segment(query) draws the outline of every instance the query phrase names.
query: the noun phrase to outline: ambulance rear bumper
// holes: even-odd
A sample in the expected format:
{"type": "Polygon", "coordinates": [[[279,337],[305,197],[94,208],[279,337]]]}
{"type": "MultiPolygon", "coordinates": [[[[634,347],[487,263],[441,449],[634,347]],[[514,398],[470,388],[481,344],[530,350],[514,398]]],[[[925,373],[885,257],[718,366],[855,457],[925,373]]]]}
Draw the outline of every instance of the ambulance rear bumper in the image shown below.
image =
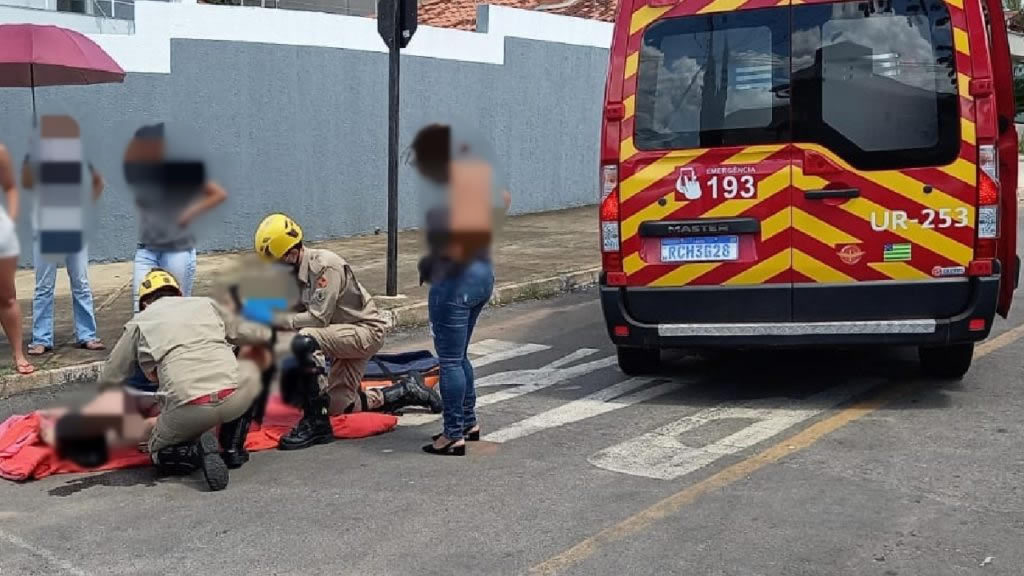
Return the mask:
{"type": "MultiPolygon", "coordinates": [[[[630,315],[627,304],[645,298],[652,288],[609,287],[602,276],[600,286],[601,301],[610,338],[616,346],[654,349],[677,348],[755,347],[842,345],[914,345],[937,346],[984,340],[990,332],[998,297],[1000,276],[995,275],[967,279],[970,289],[966,307],[954,315],[943,318],[858,319],[854,321],[819,320],[808,318],[798,322],[791,321],[725,322],[704,321],[695,323],[658,323],[640,322],[630,315]],[[980,319],[984,322],[983,328],[978,326],[980,319]]],[[[686,289],[658,288],[657,301],[665,302],[666,292],[678,291],[678,306],[685,306],[688,299],[686,289]]],[[[715,287],[711,290],[730,290],[724,287],[715,287]]]]}

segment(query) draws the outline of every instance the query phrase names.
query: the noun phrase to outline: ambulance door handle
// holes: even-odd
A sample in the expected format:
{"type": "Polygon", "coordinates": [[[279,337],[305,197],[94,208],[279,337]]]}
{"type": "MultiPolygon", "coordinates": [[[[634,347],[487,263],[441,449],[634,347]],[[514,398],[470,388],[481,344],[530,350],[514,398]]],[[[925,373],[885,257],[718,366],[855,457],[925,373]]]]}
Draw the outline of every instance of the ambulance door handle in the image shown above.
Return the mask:
{"type": "Polygon", "coordinates": [[[860,193],[859,189],[853,188],[846,188],[842,189],[830,189],[808,190],[804,193],[806,199],[811,200],[817,200],[838,198],[843,199],[850,199],[859,197],[860,193]]]}

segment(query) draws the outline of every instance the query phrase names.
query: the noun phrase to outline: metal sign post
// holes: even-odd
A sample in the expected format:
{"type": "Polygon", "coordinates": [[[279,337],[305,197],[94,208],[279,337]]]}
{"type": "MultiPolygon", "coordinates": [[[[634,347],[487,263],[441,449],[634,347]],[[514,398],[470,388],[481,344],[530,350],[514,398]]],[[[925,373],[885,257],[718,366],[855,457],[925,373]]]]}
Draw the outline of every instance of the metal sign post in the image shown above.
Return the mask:
{"type": "Polygon", "coordinates": [[[378,0],[378,30],[389,50],[389,119],[388,142],[388,190],[386,290],[386,296],[396,296],[398,279],[397,263],[398,257],[398,175],[400,84],[400,49],[407,46],[417,26],[417,0],[378,0]]]}

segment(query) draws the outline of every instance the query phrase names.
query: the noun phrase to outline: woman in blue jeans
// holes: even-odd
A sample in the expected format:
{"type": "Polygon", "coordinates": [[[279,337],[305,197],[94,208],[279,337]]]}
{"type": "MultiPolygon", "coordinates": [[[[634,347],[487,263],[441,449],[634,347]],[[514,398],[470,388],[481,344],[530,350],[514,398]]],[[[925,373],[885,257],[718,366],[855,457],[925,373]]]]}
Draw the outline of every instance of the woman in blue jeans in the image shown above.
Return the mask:
{"type": "Polygon", "coordinates": [[[143,278],[154,268],[166,269],[179,283],[184,296],[191,296],[196,267],[196,239],[191,228],[193,222],[225,201],[228,194],[219,184],[209,178],[206,164],[199,160],[181,160],[192,156],[184,151],[194,148],[202,149],[196,136],[187,126],[168,127],[163,122],[138,129],[125,152],[126,180],[133,189],[139,216],[139,239],[135,256],[133,287],[134,312],[138,313],[138,291],[143,278]]]}
{"type": "Polygon", "coordinates": [[[423,180],[424,187],[420,199],[425,202],[427,244],[430,252],[420,261],[420,279],[430,283],[428,310],[435,349],[440,361],[439,387],[443,403],[444,432],[433,437],[433,443],[422,447],[429,454],[463,456],[466,452],[466,441],[480,439],[480,429],[475,412],[476,396],[473,367],[468,357],[468,348],[479,315],[490,298],[494,283],[490,249],[496,221],[500,221],[509,203],[507,189],[497,177],[492,151],[487,142],[471,131],[460,128],[456,132],[450,125],[435,124],[424,127],[417,135],[410,149],[412,163],[423,180]]]}
{"type": "Polygon", "coordinates": [[[434,443],[423,448],[427,453],[465,455],[465,440],[479,440],[480,428],[475,414],[476,396],[473,368],[467,354],[473,331],[480,313],[490,298],[494,281],[493,268],[489,259],[479,258],[463,268],[454,271],[430,287],[428,309],[435,348],[440,364],[440,391],[443,403],[444,433],[434,437],[434,443]]]}
{"type": "MultiPolygon", "coordinates": [[[[37,230],[33,240],[34,247],[35,287],[32,310],[32,340],[26,351],[31,356],[39,356],[54,350],[54,296],[58,262],[42,254],[39,234],[37,230]]],[[[85,245],[78,252],[68,254],[63,258],[70,284],[72,300],[74,327],[77,344],[80,348],[92,351],[101,351],[106,348],[98,336],[88,272],[88,250],[85,245]]],[[[91,178],[92,198],[93,203],[98,201],[105,186],[104,179],[91,163],[86,163],[91,178]]],[[[25,157],[23,174],[23,184],[26,189],[32,189],[35,185],[33,172],[29,168],[30,159],[25,157]]]]}

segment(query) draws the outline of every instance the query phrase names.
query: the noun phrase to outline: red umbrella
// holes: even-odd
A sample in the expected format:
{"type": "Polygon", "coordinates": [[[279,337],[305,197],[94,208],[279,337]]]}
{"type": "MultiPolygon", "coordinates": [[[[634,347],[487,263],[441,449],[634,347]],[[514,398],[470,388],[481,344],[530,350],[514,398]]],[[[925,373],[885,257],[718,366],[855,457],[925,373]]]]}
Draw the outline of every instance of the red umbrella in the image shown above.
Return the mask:
{"type": "Polygon", "coordinates": [[[0,87],[28,87],[32,88],[33,118],[35,118],[35,97],[34,90],[36,86],[81,85],[122,82],[125,74],[122,68],[101,48],[86,36],[74,31],[51,25],[10,24],[0,26],[0,87]]]}

